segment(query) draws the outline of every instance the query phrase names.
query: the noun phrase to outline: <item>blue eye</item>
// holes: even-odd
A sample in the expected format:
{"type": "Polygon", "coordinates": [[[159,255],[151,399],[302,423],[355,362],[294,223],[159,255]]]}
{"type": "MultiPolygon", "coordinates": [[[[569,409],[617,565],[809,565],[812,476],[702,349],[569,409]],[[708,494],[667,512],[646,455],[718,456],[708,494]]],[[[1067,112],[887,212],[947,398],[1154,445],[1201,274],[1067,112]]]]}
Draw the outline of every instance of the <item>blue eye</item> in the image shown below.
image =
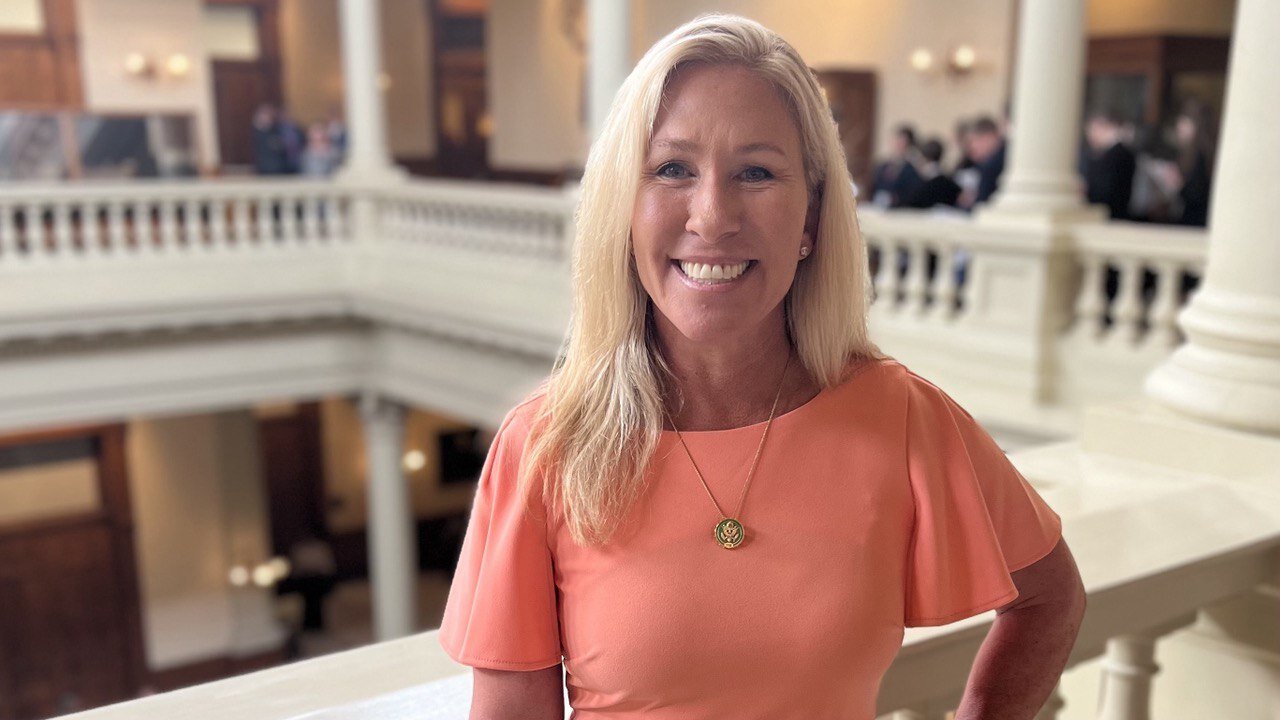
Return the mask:
{"type": "Polygon", "coordinates": [[[774,178],[773,174],[763,167],[753,166],[744,170],[742,174],[743,178],[749,182],[760,182],[774,178]]]}
{"type": "Polygon", "coordinates": [[[657,169],[654,174],[659,178],[672,179],[682,179],[688,176],[686,168],[681,164],[672,162],[664,164],[657,169]]]}

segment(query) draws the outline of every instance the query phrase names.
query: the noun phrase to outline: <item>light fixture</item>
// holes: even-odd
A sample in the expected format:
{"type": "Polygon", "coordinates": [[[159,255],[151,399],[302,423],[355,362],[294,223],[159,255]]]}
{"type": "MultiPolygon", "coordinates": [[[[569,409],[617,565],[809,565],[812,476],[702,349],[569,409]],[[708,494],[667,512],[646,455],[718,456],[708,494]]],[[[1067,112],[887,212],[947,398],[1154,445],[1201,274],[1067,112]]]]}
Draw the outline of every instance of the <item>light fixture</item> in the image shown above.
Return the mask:
{"type": "Polygon", "coordinates": [[[165,65],[166,72],[171,76],[177,78],[185,78],[189,73],[191,69],[191,62],[188,56],[182,53],[175,53],[170,55],[166,60],[165,65]]]}
{"type": "Polygon", "coordinates": [[[139,52],[132,52],[127,55],[124,62],[124,68],[128,74],[137,77],[148,77],[152,75],[154,71],[152,64],[147,56],[139,52]]]}
{"type": "Polygon", "coordinates": [[[228,574],[228,579],[231,584],[236,587],[242,587],[248,584],[250,579],[250,574],[248,569],[242,565],[236,565],[231,568],[228,574]]]}
{"type": "Polygon", "coordinates": [[[950,58],[950,68],[952,72],[962,74],[967,73],[973,69],[976,61],[976,53],[973,47],[966,44],[962,44],[953,51],[950,58]]]}
{"type": "Polygon", "coordinates": [[[912,68],[919,72],[926,72],[932,68],[934,61],[932,53],[926,48],[921,47],[912,52],[910,58],[910,63],[912,68]]]}
{"type": "Polygon", "coordinates": [[[426,465],[426,455],[420,450],[411,450],[406,452],[403,458],[402,463],[404,469],[409,472],[415,472],[423,469],[426,465]]]}
{"type": "Polygon", "coordinates": [[[966,76],[977,67],[977,53],[974,47],[968,44],[960,44],[948,52],[938,55],[926,47],[919,47],[910,53],[909,60],[911,68],[922,75],[946,75],[954,77],[966,76]]]}

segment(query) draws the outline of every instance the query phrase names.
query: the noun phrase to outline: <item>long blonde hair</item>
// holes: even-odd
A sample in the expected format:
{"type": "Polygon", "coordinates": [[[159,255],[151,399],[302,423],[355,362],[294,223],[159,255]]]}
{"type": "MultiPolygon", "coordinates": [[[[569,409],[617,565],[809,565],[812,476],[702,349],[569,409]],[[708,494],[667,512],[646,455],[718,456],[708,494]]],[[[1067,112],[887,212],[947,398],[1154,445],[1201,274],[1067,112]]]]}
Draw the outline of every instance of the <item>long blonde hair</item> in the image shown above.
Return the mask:
{"type": "Polygon", "coordinates": [[[791,45],[758,23],[735,15],[704,15],[676,29],[649,49],[617,92],[601,133],[591,147],[582,183],[572,255],[572,312],[563,352],[545,385],[546,397],[534,419],[522,461],[519,486],[520,497],[528,497],[538,476],[547,506],[563,519],[577,544],[605,544],[645,487],[645,470],[661,436],[664,400],[671,373],[653,337],[648,297],[634,268],[630,235],[632,210],[652,130],[667,85],[677,70],[692,63],[746,66],[778,87],[787,98],[801,134],[810,198],[819,202],[819,222],[814,254],[799,265],[784,304],[788,331],[806,370],[823,389],[839,383],[853,358],[882,356],[868,338],[866,317],[870,294],[865,244],[858,229],[851,181],[831,111],[814,76],[791,45]]]}

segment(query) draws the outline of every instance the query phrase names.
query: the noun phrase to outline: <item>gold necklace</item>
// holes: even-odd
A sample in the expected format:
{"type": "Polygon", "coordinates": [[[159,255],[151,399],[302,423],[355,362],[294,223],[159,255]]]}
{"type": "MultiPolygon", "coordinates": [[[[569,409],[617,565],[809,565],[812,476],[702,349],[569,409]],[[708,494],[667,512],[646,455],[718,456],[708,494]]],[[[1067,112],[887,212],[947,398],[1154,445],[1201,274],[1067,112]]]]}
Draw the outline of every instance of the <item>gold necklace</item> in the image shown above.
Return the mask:
{"type": "Polygon", "coordinates": [[[791,358],[789,353],[771,409],[769,417],[756,452],[734,516],[727,516],[720,508],[686,444],[680,431],[669,414],[667,416],[700,480],[721,518],[714,529],[714,537],[717,543],[727,549],[734,549],[745,540],[745,529],[739,519],[746,494],[754,476],[759,459],[773,420],[791,358]]]}

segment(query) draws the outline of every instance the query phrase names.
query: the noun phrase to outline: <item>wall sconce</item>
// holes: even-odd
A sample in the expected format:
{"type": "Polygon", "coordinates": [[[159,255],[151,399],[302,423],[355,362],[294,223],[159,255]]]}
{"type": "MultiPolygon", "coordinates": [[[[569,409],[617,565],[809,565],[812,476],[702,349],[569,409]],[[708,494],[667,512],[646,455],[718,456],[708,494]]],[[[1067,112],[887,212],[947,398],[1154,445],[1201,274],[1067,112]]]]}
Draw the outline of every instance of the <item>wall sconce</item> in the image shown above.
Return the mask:
{"type": "MultiPolygon", "coordinates": [[[[155,80],[159,75],[157,62],[147,55],[141,52],[131,52],[126,57],[124,63],[124,69],[132,77],[145,80],[155,80]]],[[[162,66],[165,76],[180,80],[188,77],[192,69],[192,63],[189,57],[183,53],[171,53],[164,61],[162,66]]]]}
{"type": "Polygon", "coordinates": [[[268,588],[273,586],[289,575],[292,570],[291,565],[288,560],[282,557],[274,557],[269,560],[259,563],[251,569],[244,565],[236,565],[229,569],[228,580],[233,587],[245,587],[251,583],[262,588],[268,588]]]}
{"type": "Polygon", "coordinates": [[[939,65],[933,52],[924,47],[917,48],[911,54],[909,60],[912,69],[923,75],[928,75],[936,73],[944,73],[953,77],[967,76],[976,67],[977,59],[976,51],[971,45],[961,44],[946,55],[945,65],[939,65]]]}
{"type": "Polygon", "coordinates": [[[134,52],[127,55],[124,62],[124,68],[129,75],[140,78],[149,78],[154,76],[154,66],[149,58],[143,54],[138,52],[134,52]]]}
{"type": "Polygon", "coordinates": [[[976,53],[973,47],[966,44],[962,44],[956,48],[950,55],[949,70],[954,74],[960,75],[969,73],[974,68],[976,61],[976,53]]]}
{"type": "Polygon", "coordinates": [[[191,67],[191,62],[187,55],[180,53],[174,53],[169,56],[165,63],[165,67],[168,74],[173,77],[181,79],[186,77],[190,73],[191,67]]]}
{"type": "Polygon", "coordinates": [[[427,463],[426,455],[420,450],[410,450],[403,456],[402,465],[405,470],[409,472],[415,472],[423,469],[427,463]]]}

